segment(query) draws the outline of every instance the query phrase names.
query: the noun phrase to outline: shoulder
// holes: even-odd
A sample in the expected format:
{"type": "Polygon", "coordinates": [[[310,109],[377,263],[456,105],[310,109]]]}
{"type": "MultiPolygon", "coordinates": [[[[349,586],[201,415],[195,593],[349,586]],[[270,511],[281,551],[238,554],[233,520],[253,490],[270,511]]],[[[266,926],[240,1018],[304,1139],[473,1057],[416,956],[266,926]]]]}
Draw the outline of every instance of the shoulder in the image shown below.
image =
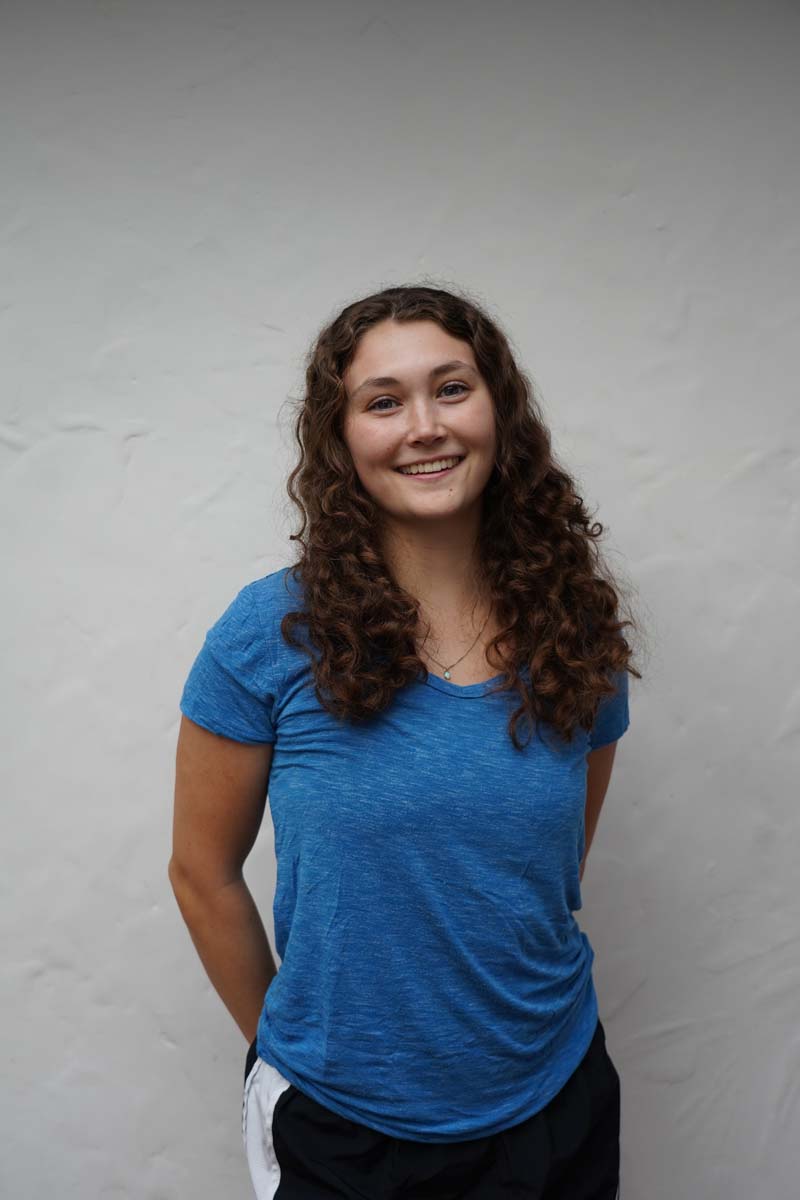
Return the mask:
{"type": "Polygon", "coordinates": [[[623,670],[612,674],[611,680],[615,688],[615,692],[603,697],[599,705],[594,724],[589,736],[589,747],[590,751],[600,748],[618,740],[625,732],[630,725],[628,672],[623,670]]]}
{"type": "Polygon", "coordinates": [[[301,610],[303,606],[302,586],[294,577],[291,566],[286,566],[248,583],[239,592],[231,606],[251,630],[269,645],[273,659],[280,659],[283,642],[281,631],[282,618],[289,612],[301,610]]]}
{"type": "MultiPolygon", "coordinates": [[[[251,663],[258,659],[268,662],[275,679],[280,679],[307,661],[298,647],[289,645],[282,632],[282,620],[288,612],[304,610],[304,598],[302,585],[293,573],[293,566],[284,566],[243,586],[209,635],[212,645],[217,631],[228,645],[234,644],[251,663]]],[[[293,636],[302,645],[307,643],[308,636],[305,628],[302,624],[293,631],[293,636]]]]}
{"type": "Polygon", "coordinates": [[[197,724],[235,740],[250,742],[270,742],[276,740],[275,705],[282,692],[283,666],[279,653],[280,619],[293,605],[292,597],[284,582],[286,567],[243,585],[208,630],[185,683],[180,705],[182,712],[197,724]]]}
{"type": "Polygon", "coordinates": [[[248,609],[263,620],[274,619],[275,616],[281,617],[287,612],[302,606],[302,588],[293,575],[291,566],[284,566],[245,585],[240,591],[236,599],[243,609],[248,609]]]}
{"type": "Polygon", "coordinates": [[[298,586],[292,579],[290,567],[284,567],[244,584],[235,595],[209,632],[226,630],[253,625],[263,622],[267,628],[275,616],[279,617],[299,604],[301,598],[298,586]]]}

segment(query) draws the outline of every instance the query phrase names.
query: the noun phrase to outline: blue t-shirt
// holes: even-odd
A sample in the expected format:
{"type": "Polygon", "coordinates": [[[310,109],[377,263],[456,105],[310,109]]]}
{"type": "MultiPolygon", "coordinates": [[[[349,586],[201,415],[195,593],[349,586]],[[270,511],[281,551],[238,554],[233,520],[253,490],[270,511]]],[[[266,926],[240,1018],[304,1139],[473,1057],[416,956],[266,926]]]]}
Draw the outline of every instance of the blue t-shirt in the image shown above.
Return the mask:
{"type": "Polygon", "coordinates": [[[276,948],[282,963],[266,994],[257,1032],[257,1053],[304,1093],[342,1116],[398,1138],[427,1142],[451,1142],[487,1136],[527,1119],[548,1104],[574,1072],[589,1046],[599,1017],[591,970],[594,954],[572,913],[581,907],[579,868],[583,854],[587,751],[619,739],[629,725],[627,672],[619,673],[616,694],[603,699],[591,735],[579,728],[570,747],[550,725],[545,740],[535,734],[521,752],[512,747],[507,719],[520,702],[516,692],[486,695],[499,678],[463,687],[434,674],[397,691],[390,707],[362,727],[342,722],[318,704],[308,656],[283,642],[279,626],[284,612],[302,607],[301,586],[284,567],[244,587],[210,630],[186,680],[179,708],[189,719],[214,732],[247,743],[274,743],[268,793],[275,834],[277,881],[273,910],[276,948]]]}

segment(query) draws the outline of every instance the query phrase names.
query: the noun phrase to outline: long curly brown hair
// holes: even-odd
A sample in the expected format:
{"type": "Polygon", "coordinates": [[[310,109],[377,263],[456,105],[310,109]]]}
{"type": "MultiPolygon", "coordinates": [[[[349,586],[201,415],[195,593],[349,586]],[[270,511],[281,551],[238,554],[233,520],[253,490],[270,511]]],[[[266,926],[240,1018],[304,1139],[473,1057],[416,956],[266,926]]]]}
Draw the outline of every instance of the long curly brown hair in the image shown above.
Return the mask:
{"type": "Polygon", "coordinates": [[[319,334],[305,360],[305,394],[297,400],[294,434],[300,457],[289,476],[286,490],[302,516],[299,531],[289,537],[303,548],[289,573],[302,585],[303,610],[287,612],[280,623],[284,639],[311,657],[317,701],[340,719],[363,723],[390,706],[396,690],[429,674],[416,649],[421,619],[417,600],[398,585],[383,556],[375,531],[381,528],[381,510],[360,482],[343,436],[344,411],[348,400],[342,378],[364,333],[379,322],[435,321],[450,335],[470,344],[495,406],[497,454],[484,494],[477,548],[482,581],[501,627],[486,652],[504,671],[493,692],[517,690],[521,703],[510,716],[508,731],[516,750],[524,748],[517,729],[526,719],[530,734],[546,722],[570,744],[577,726],[590,730],[602,698],[615,692],[611,674],[623,671],[642,677],[632,664],[633,650],[621,631],[637,622],[621,616],[621,591],[595,545],[604,527],[591,519],[570,475],[556,461],[531,381],[516,363],[505,335],[478,303],[465,294],[428,286],[393,286],[347,305],[319,334]],[[296,634],[299,623],[307,628],[304,638],[296,634]]]}

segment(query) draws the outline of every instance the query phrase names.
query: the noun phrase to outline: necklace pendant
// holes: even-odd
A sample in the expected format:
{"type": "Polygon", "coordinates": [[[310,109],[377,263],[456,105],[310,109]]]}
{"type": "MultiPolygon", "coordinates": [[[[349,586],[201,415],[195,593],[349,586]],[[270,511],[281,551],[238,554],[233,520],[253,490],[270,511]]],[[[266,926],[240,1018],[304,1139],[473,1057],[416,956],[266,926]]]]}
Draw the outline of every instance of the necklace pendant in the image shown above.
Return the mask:
{"type": "Polygon", "coordinates": [[[444,678],[447,680],[451,679],[450,678],[450,674],[449,670],[445,670],[444,674],[444,678]]]}

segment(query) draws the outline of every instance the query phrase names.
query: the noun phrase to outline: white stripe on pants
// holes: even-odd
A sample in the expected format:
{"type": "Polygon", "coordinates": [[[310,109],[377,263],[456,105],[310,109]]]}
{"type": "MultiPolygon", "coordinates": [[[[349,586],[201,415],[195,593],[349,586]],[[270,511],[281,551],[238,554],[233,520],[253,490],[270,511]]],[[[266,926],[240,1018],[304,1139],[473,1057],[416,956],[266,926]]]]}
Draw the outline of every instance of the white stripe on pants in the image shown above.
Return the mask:
{"type": "Polygon", "coordinates": [[[257,1057],[244,1086],[242,1114],[242,1136],[252,1182],[257,1200],[273,1200],[280,1182],[281,1172],[274,1148],[272,1127],[275,1106],[280,1096],[291,1084],[270,1064],[257,1057]]]}

